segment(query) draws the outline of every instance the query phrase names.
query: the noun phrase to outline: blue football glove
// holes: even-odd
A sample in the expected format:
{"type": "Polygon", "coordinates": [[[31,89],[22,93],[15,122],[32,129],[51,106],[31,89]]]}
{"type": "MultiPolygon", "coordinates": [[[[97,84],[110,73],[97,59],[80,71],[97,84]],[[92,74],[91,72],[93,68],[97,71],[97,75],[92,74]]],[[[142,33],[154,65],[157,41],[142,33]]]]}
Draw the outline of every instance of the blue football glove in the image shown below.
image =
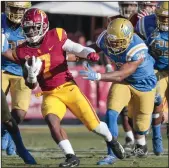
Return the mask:
{"type": "Polygon", "coordinates": [[[102,79],[101,78],[101,74],[94,71],[89,64],[89,63],[84,62],[86,63],[83,64],[86,70],[80,70],[79,73],[82,77],[83,75],[83,79],[91,80],[94,81],[102,79]]]}

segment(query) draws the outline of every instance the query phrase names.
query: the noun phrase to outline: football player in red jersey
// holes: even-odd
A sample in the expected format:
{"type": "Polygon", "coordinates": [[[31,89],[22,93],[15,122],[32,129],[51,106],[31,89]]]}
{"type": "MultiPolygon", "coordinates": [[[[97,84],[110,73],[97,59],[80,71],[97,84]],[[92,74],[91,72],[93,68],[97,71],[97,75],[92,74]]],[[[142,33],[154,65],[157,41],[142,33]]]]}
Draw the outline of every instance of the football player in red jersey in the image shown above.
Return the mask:
{"type": "Polygon", "coordinates": [[[65,131],[61,128],[60,123],[66,112],[66,108],[69,108],[74,115],[81,120],[84,125],[91,131],[105,138],[106,143],[109,145],[115,154],[119,159],[123,159],[125,155],[123,148],[117,140],[113,139],[111,134],[107,126],[104,122],[100,121],[95,111],[88,100],[76,84],[71,74],[68,69],[66,57],[66,52],[72,53],[80,57],[95,61],[99,59],[94,49],[75,43],[68,39],[65,30],[61,28],[56,28],[49,31],[49,24],[47,15],[43,11],[36,8],[32,8],[27,11],[24,16],[22,23],[23,28],[26,38],[26,42],[19,46],[12,54],[10,50],[2,54],[12,60],[17,61],[25,68],[27,72],[27,76],[25,77],[26,85],[32,89],[36,87],[38,82],[42,90],[43,99],[42,106],[42,114],[49,127],[52,136],[55,142],[57,143],[64,153],[66,157],[66,161],[58,166],[63,167],[73,167],[78,166],[80,162],[78,158],[77,158],[69,141],[65,131]],[[30,58],[32,58],[32,62],[30,62],[30,58]]]}

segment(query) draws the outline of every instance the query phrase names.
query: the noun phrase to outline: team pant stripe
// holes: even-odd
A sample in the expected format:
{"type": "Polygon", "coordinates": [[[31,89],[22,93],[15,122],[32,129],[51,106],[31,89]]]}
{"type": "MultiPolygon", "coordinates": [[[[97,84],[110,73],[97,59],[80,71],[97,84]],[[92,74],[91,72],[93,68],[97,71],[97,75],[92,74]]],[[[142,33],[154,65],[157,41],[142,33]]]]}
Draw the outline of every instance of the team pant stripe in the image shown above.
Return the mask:
{"type": "Polygon", "coordinates": [[[98,122],[100,123],[100,120],[97,115],[94,109],[85,95],[80,91],[84,97],[86,99],[92,110],[92,111],[94,114],[98,122]]]}

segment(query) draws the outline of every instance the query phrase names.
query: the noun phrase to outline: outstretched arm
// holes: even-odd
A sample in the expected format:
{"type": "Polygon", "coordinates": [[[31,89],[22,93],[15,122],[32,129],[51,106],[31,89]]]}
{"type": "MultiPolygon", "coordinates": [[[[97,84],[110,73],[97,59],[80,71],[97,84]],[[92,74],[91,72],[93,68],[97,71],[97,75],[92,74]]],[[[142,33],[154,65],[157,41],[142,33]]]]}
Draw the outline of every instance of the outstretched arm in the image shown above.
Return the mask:
{"type": "Polygon", "coordinates": [[[99,56],[96,54],[95,50],[89,47],[85,47],[68,39],[67,39],[62,47],[63,50],[69,53],[71,53],[79,57],[84,59],[88,59],[92,61],[97,61],[99,60],[99,56]]]}
{"type": "Polygon", "coordinates": [[[142,57],[141,59],[137,60],[137,61],[125,63],[126,64],[122,65],[120,69],[116,71],[105,73],[97,73],[91,69],[91,68],[88,63],[86,67],[87,71],[84,70],[80,71],[80,75],[83,76],[84,79],[93,80],[99,80],[109,82],[121,82],[126,78],[136,71],[137,67],[142,63],[143,59],[142,57]]]}

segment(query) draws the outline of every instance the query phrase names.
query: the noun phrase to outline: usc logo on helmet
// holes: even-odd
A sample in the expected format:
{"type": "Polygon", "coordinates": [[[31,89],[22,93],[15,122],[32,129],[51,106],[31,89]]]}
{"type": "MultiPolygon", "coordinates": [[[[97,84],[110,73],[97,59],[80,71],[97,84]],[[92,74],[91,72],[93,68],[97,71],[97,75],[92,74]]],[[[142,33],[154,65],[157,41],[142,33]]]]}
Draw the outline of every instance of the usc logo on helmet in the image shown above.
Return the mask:
{"type": "Polygon", "coordinates": [[[37,12],[38,14],[42,14],[44,18],[45,17],[46,17],[45,11],[44,13],[42,10],[38,10],[37,12]]]}

